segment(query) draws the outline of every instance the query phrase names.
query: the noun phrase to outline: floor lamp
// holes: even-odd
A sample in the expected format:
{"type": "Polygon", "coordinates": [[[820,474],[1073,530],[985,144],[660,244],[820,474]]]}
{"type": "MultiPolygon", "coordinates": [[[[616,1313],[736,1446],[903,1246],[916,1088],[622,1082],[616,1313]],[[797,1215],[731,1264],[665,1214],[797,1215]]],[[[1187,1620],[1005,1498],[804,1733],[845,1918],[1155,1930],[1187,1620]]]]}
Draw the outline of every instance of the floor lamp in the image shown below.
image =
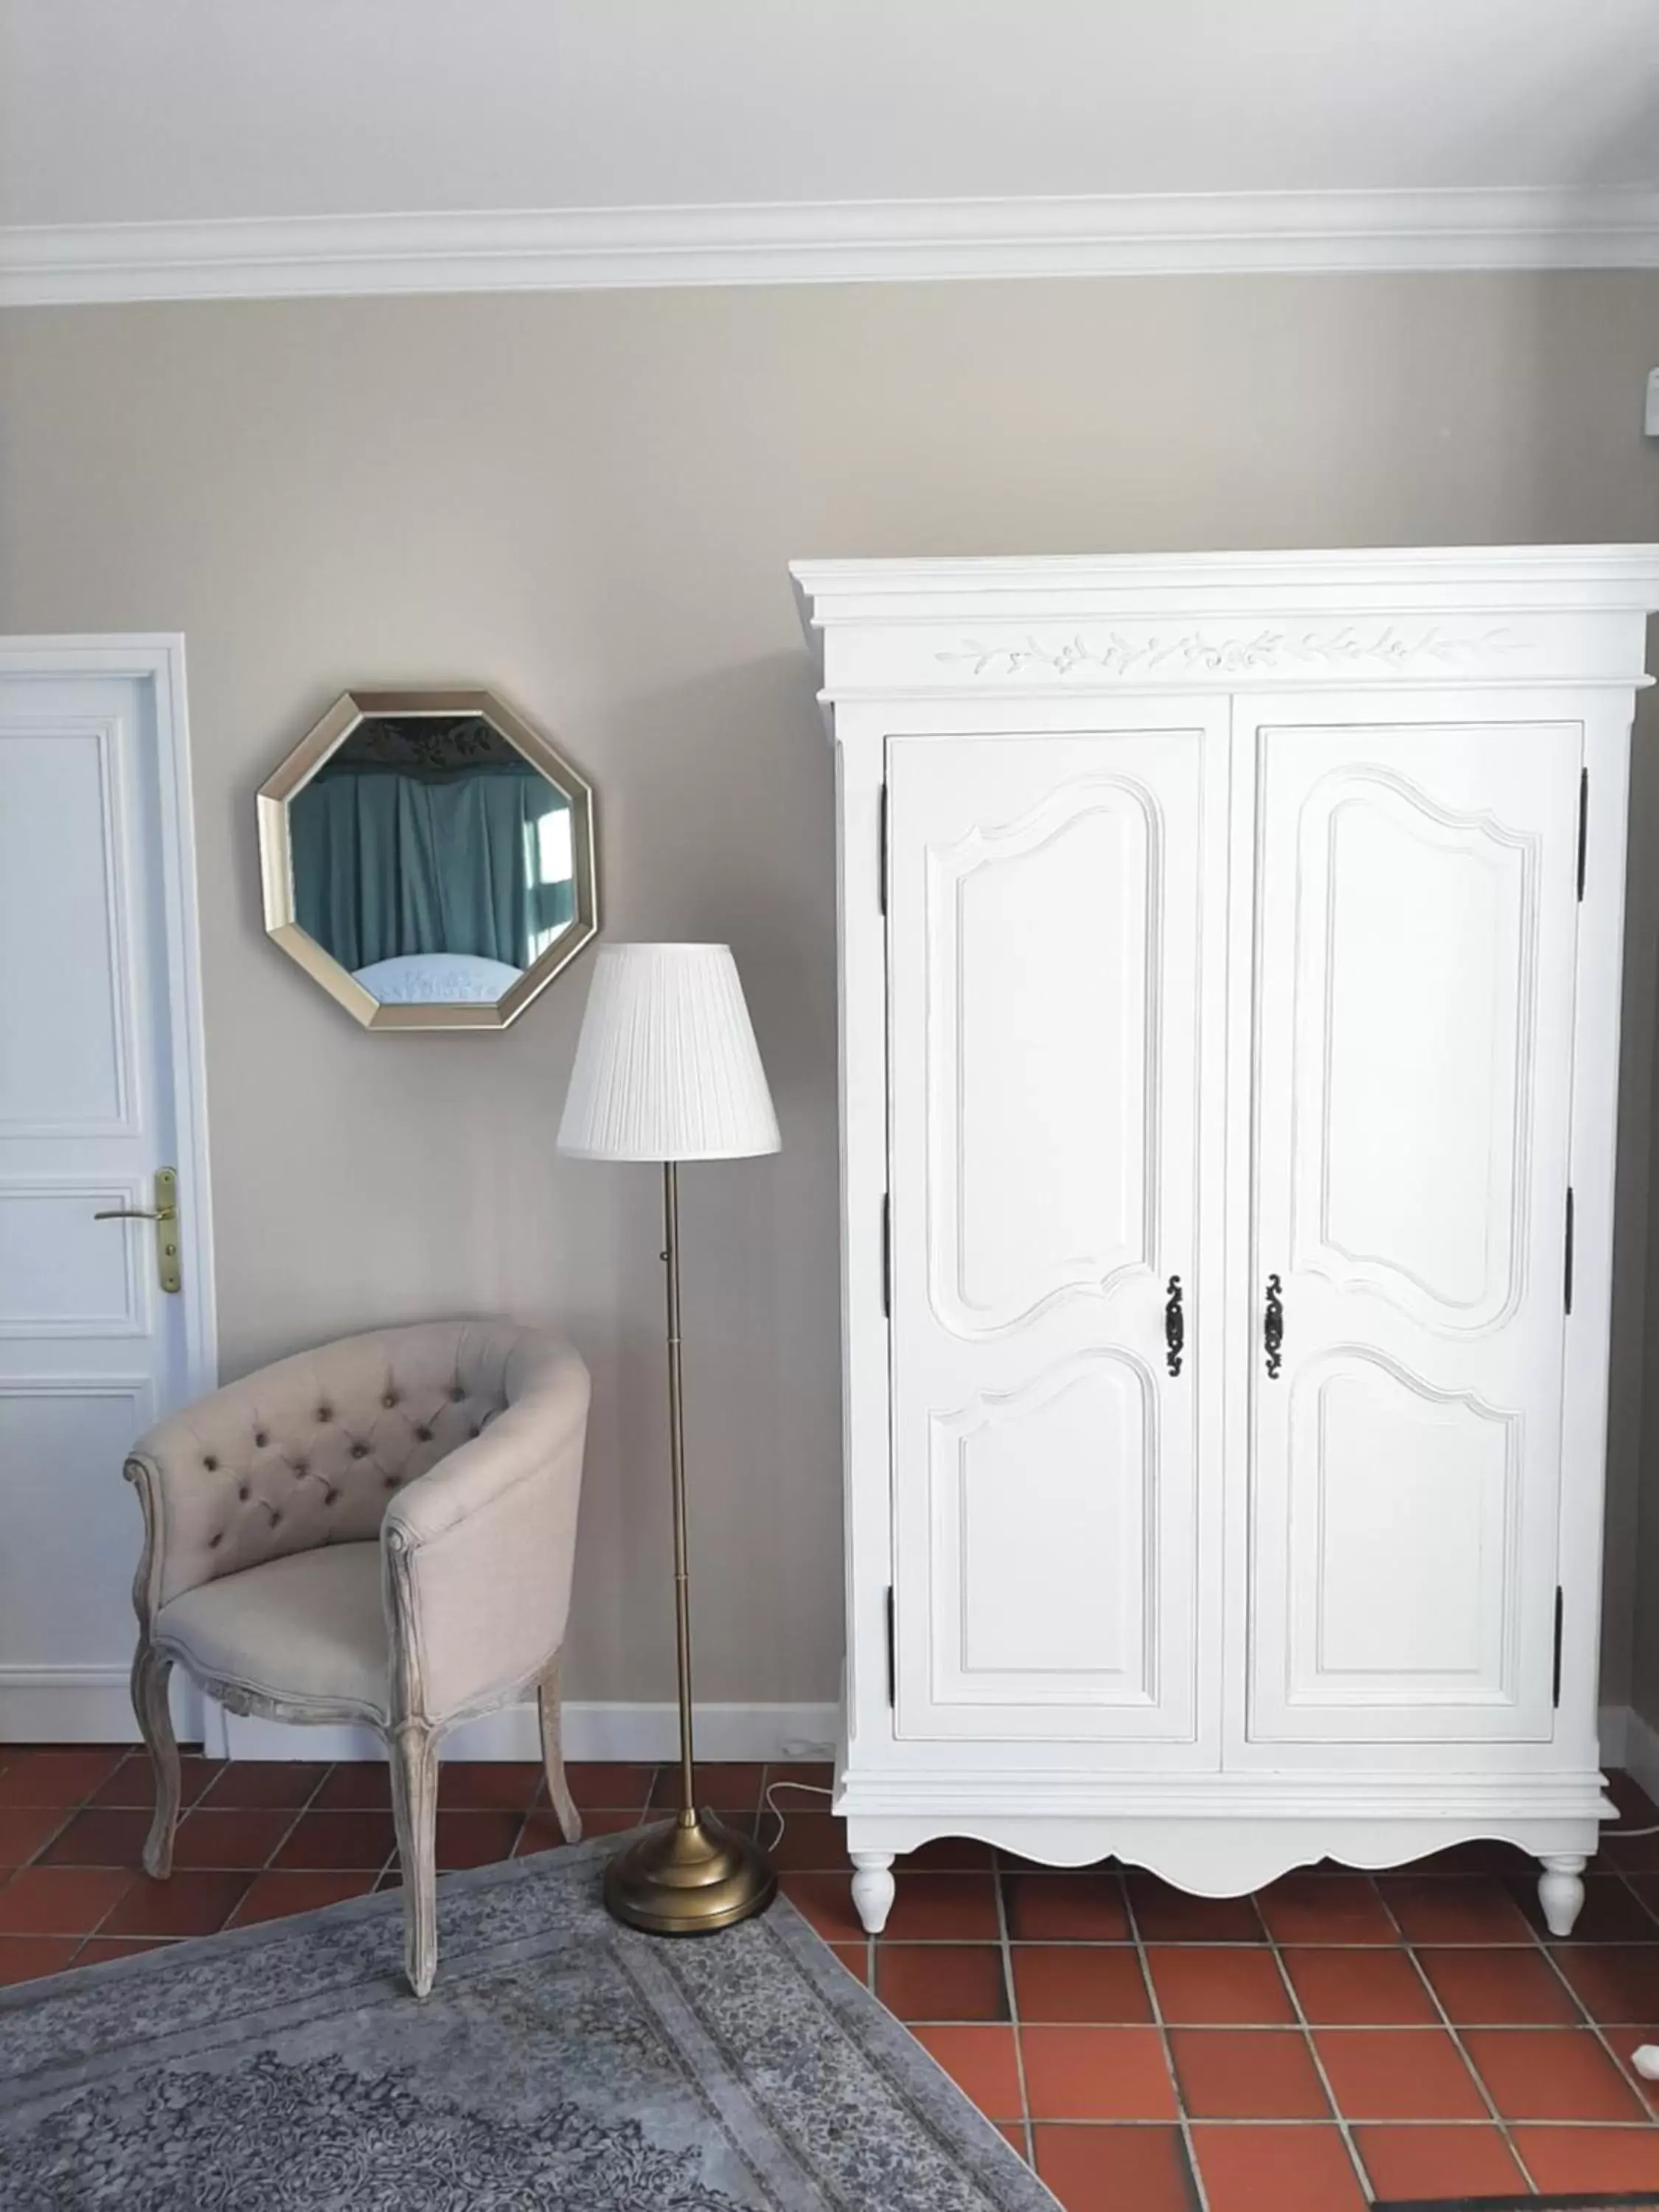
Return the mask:
{"type": "Polygon", "coordinates": [[[599,951],[557,1142],[560,1152],[581,1158],[662,1164],[671,1479],[672,1501],[680,1764],[680,1808],[673,1821],[651,1828],[608,1863],[605,1901],[615,1917],[653,1933],[712,1932],[763,1910],[775,1893],[775,1874],[758,1845],[696,1808],[693,1744],[681,1361],[677,1167],[681,1161],[733,1158],[776,1152],[780,1143],[777,1123],[732,955],[724,945],[608,945],[599,951]]]}

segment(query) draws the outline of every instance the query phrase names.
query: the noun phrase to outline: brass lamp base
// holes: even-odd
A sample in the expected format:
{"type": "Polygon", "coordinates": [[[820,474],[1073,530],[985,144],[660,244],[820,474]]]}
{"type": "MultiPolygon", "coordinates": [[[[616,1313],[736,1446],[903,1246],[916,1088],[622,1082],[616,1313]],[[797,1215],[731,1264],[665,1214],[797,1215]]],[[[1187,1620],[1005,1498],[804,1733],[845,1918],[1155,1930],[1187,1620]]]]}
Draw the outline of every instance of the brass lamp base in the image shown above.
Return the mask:
{"type": "Polygon", "coordinates": [[[682,1935],[714,1932],[764,1911],[776,1891],[776,1874],[757,1844],[726,1829],[711,1813],[678,1815],[674,1820],[652,1828],[609,1861],[604,1881],[605,1904],[614,1917],[649,1933],[682,1935]]]}

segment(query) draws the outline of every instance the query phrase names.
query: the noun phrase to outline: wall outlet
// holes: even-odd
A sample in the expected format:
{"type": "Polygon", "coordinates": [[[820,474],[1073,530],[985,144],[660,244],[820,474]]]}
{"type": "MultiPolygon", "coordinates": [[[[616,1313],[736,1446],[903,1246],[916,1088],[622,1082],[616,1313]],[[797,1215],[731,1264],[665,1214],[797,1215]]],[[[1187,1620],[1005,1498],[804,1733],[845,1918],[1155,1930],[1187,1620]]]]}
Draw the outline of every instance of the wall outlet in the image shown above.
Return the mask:
{"type": "Polygon", "coordinates": [[[1650,371],[1646,386],[1644,427],[1646,434],[1650,437],[1659,437],[1659,368],[1650,371]]]}

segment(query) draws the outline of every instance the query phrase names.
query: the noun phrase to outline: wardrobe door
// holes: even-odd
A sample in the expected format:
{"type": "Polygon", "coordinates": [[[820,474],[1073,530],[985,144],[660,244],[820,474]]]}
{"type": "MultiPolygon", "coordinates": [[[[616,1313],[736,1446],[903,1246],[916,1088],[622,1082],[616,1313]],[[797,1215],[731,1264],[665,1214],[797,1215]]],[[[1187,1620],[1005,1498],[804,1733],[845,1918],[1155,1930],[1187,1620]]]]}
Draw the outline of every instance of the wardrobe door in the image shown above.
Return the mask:
{"type": "Polygon", "coordinates": [[[1257,731],[1255,1159],[1249,1735],[1257,1741],[1546,1740],[1553,1725],[1582,733],[1576,723],[1429,726],[1267,727],[1257,731]]]}
{"type": "Polygon", "coordinates": [[[1201,911],[1223,911],[1200,882],[1206,775],[1225,769],[1224,714],[1206,703],[1184,726],[1082,734],[891,740],[888,757],[891,1324],[896,1734],[907,1738],[1195,1739],[1199,1558],[1195,1401],[1209,1345],[1198,1215],[1201,911]]]}

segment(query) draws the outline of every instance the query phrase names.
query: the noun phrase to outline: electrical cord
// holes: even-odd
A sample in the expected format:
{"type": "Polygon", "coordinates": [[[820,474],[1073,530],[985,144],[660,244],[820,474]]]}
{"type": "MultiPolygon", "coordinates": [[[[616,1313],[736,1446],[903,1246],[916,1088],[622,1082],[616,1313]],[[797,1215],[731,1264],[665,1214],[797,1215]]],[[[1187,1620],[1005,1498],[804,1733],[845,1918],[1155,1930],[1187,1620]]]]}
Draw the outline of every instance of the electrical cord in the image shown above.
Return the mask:
{"type": "Polygon", "coordinates": [[[784,1779],[769,1784],[764,1793],[764,1809],[777,1823],[776,1831],[763,1847],[769,1851],[774,1850],[781,1838],[787,1824],[787,1814],[775,1801],[779,1790],[791,1790],[830,1797],[834,1794],[830,1787],[784,1779]]]}

